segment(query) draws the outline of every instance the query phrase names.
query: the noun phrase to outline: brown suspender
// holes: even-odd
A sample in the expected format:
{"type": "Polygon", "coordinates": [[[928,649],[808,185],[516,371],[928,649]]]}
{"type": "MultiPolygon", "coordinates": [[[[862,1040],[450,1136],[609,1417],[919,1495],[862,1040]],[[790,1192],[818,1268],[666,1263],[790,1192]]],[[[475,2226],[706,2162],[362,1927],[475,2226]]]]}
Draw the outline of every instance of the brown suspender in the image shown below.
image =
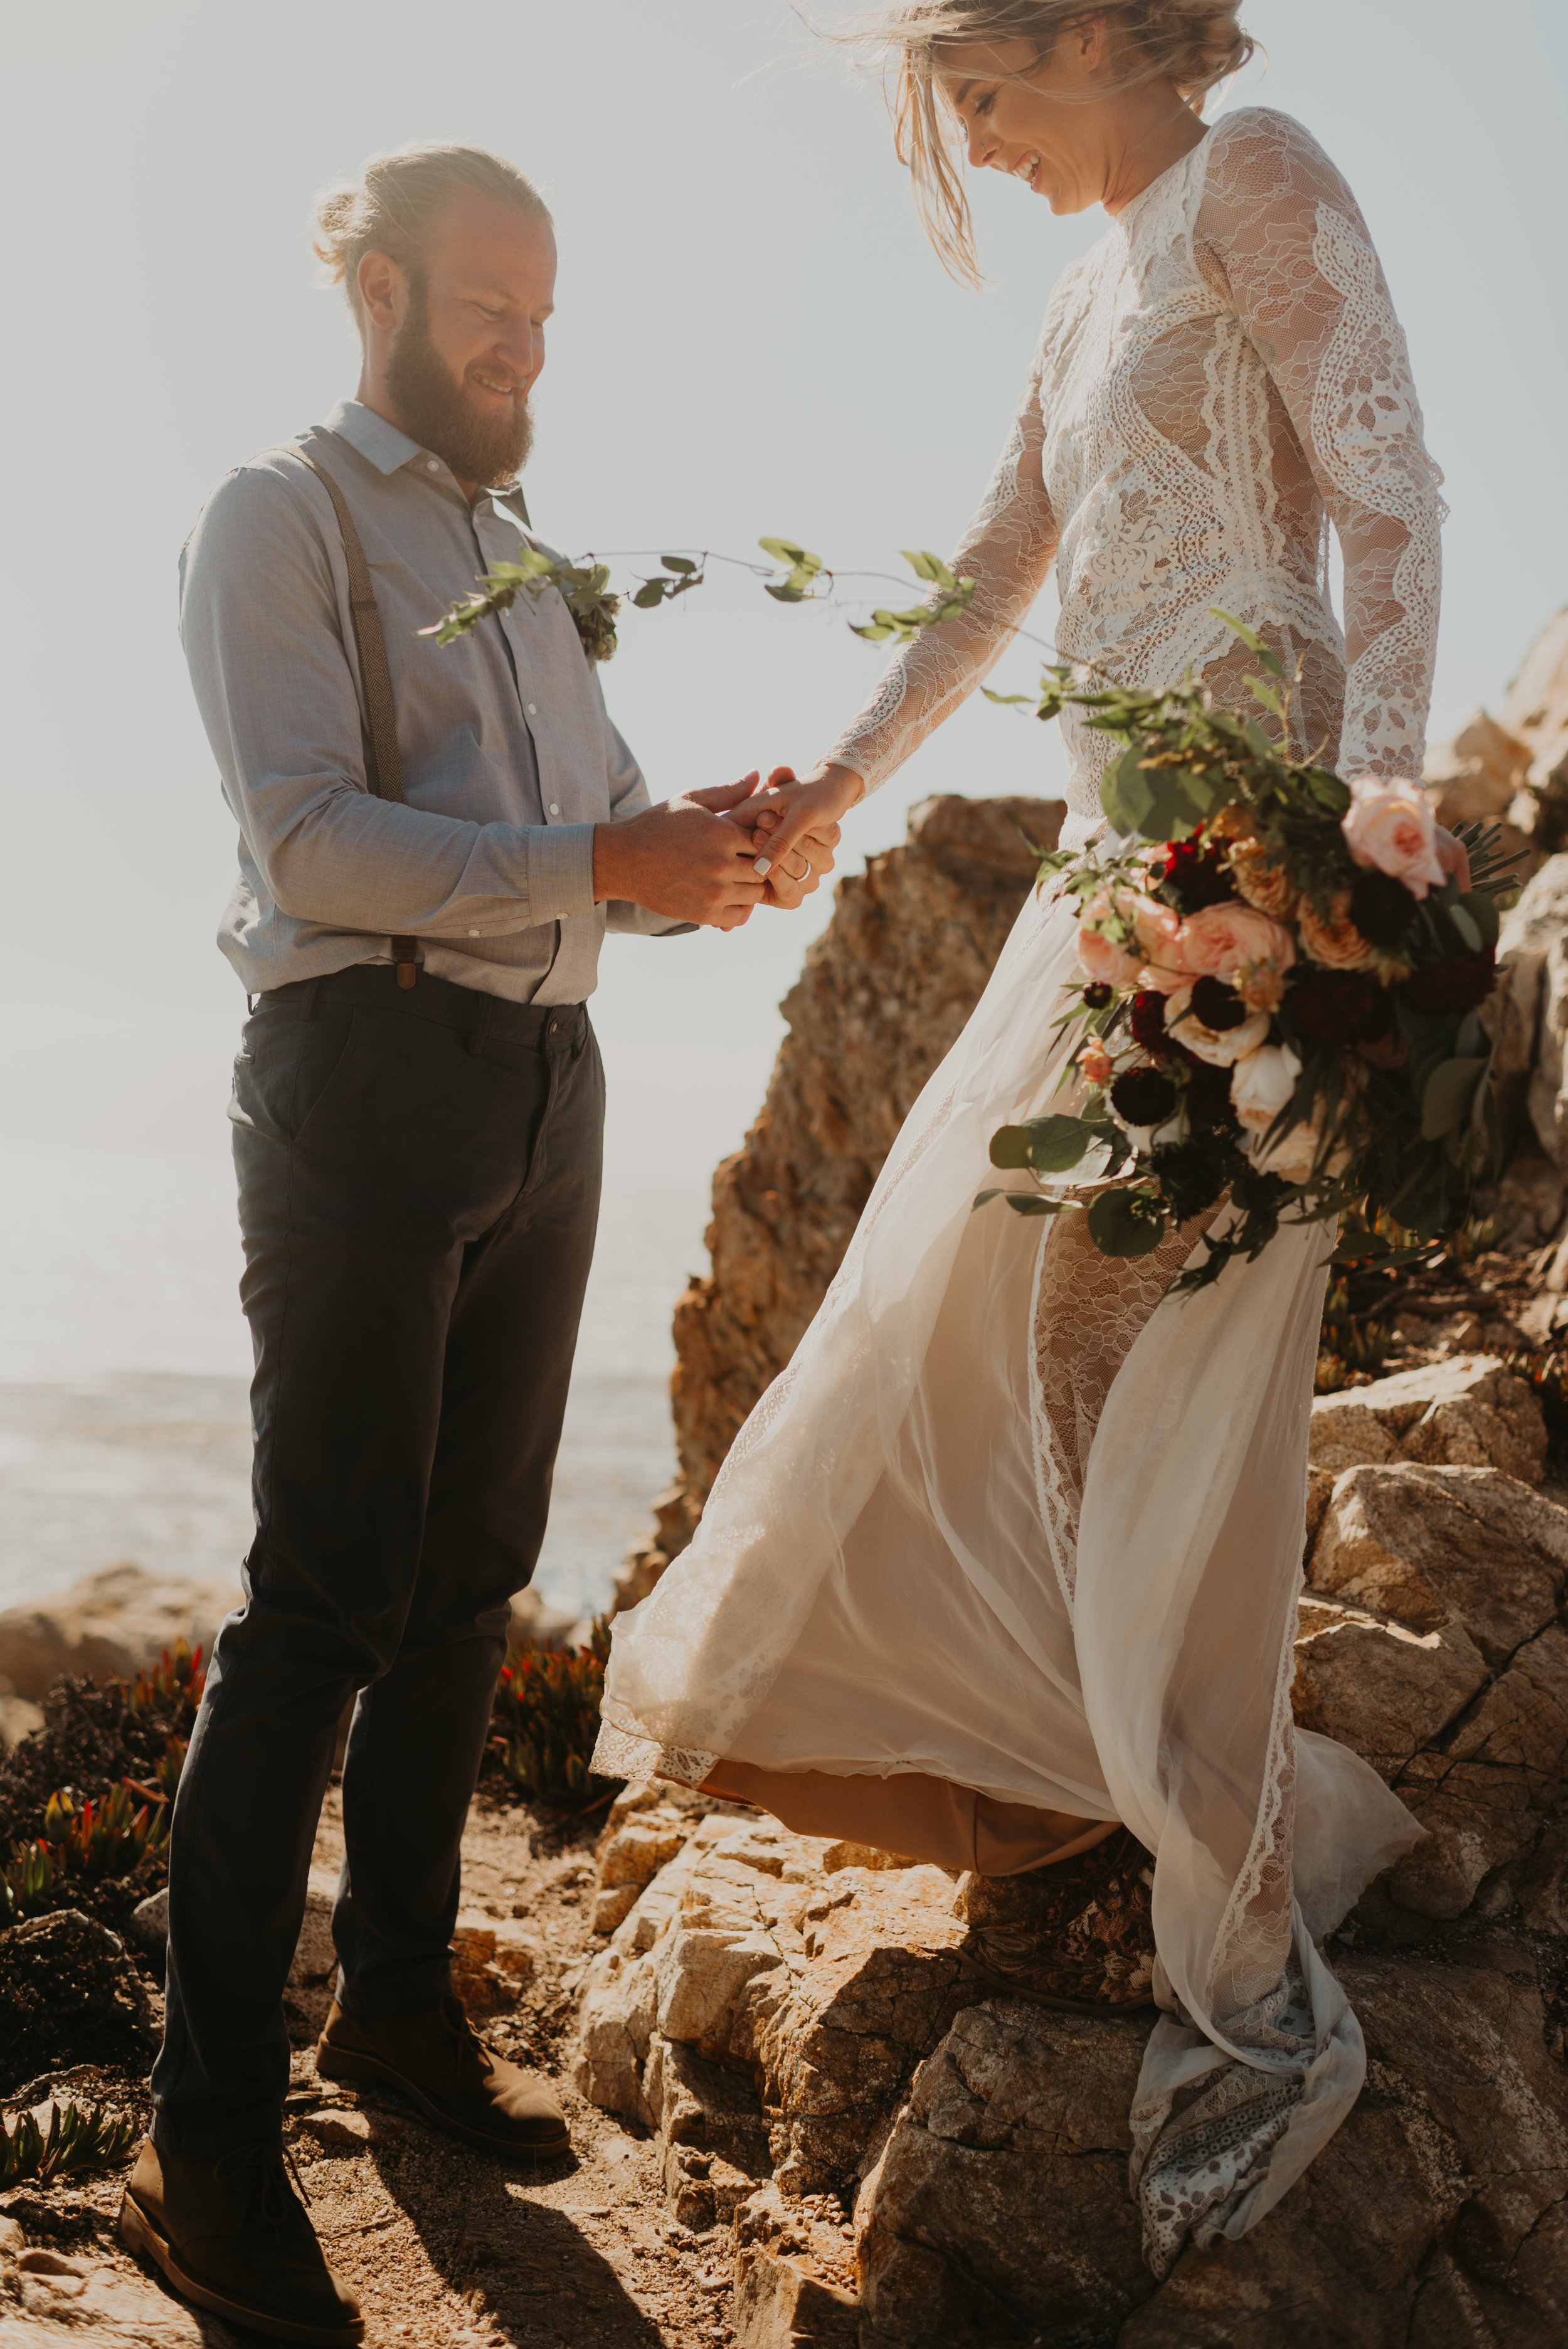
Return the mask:
{"type": "MultiPolygon", "coordinates": [[[[399,803],[404,801],[394,698],[380,615],[362,543],[342,492],[330,471],[296,444],[288,447],[320,479],[332,502],[339,525],[348,574],[352,623],[364,691],[368,734],[366,746],[367,782],[373,795],[399,803]]],[[[413,988],[418,972],[416,939],[396,936],[390,941],[399,988],[413,988]]]]}

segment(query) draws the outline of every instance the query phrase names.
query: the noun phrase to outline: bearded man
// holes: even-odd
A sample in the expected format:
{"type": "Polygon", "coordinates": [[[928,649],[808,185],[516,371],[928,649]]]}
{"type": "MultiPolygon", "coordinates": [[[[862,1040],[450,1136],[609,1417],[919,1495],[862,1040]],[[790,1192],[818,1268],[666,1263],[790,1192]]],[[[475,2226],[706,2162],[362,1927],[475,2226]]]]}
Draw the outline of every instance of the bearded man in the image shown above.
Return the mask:
{"type": "Polygon", "coordinates": [[[830,864],[833,832],[758,879],[747,782],[653,807],[559,594],[525,596],[449,651],[418,634],[529,529],[518,484],[556,276],[551,216],[520,171],[480,150],[425,146],[378,158],[319,205],[317,251],[346,289],[363,339],[360,387],[322,426],[238,469],[209,499],[182,557],[181,631],[196,695],[240,835],[240,876],[219,939],[252,999],[231,1102],[253,1345],[255,1533],[241,1609],[222,1626],[175,1805],[170,1847],[166,2040],[154,2072],[154,2125],[128,2186],[120,2229],[184,2296],[230,2320],[301,2344],[361,2340],[359,2308],[322,2255],[281,2153],[291,2050],[281,2001],[302,1921],[313,1842],[345,1702],[357,1691],[343,1775],[346,1856],[333,1920],[341,1972],[315,2059],[324,2076],[399,2090],[438,2128],[505,2158],[565,2149],[566,2120],[549,2087],[485,2049],[450,1991],[462,1829],[484,1748],[512,1598],[538,1557],[598,1207],[604,1084],[586,1009],[603,932],[738,926],[759,902],[795,904],[830,864]]]}

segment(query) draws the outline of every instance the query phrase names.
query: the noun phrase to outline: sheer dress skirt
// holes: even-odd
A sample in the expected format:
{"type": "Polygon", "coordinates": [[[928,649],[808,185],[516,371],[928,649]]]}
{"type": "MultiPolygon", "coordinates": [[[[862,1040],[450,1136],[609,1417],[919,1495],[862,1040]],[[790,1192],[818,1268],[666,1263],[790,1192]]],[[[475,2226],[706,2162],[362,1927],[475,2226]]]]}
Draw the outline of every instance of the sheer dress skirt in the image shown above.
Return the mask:
{"type": "Polygon", "coordinates": [[[616,1621],[596,1766],[617,1775],[663,1774],[746,1795],[797,1826],[999,1875],[1067,1856],[1124,1822],[1154,1856],[1157,2023],[1134,2103],[1134,2165],[1150,2261],[1162,2271],[1185,2240],[1243,2233],[1282,2194],[1354,2102],[1365,2068],[1359,2028],[1314,1944],[1419,1830],[1373,1771],[1346,1749],[1293,1728],[1288,1698],[1305,1522],[1306,1435],[1328,1245],[1322,1227],[1287,1227],[1264,1254],[1188,1300],[1163,1294],[1195,1244],[1190,1229],[1140,1261],[1100,1258],[1076,1214],[1038,1220],[972,1202],[993,1181],[987,1142],[997,1125],[1060,1103],[1061,1050],[1046,1047],[1073,968],[1074,916],[1045,893],[1027,901],[973,1019],[912,1111],[815,1321],[736,1440],[693,1542],[643,1604],[616,1621]]]}

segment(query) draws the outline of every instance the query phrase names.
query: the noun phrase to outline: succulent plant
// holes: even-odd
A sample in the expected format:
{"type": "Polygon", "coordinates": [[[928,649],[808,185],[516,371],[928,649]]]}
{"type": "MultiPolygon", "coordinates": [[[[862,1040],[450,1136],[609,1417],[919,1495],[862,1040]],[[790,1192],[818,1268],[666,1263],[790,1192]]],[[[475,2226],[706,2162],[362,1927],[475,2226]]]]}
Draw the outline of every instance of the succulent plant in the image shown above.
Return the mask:
{"type": "Polygon", "coordinates": [[[563,1652],[523,1651],[503,1668],[495,1702],[491,1746],[511,1781],[530,1799],[563,1808],[581,1809],[595,1798],[589,1765],[599,1727],[605,1665],[611,1649],[608,1618],[595,1618],[586,1647],[563,1652]]]}
{"type": "Polygon", "coordinates": [[[201,1649],[181,1637],[171,1650],[164,1649],[159,1664],[141,1670],[129,1689],[126,1702],[132,1713],[181,1713],[188,1709],[191,1721],[201,1700],[205,1679],[201,1649]]]}
{"type": "Polygon", "coordinates": [[[92,2106],[78,2107],[73,2101],[62,2112],[57,2103],[51,2103],[47,2132],[41,2131],[32,2113],[22,2113],[10,2128],[0,2116],[0,2190],[29,2178],[46,2184],[56,2178],[118,2164],[128,2154],[139,2133],[135,2118],[92,2106]]]}

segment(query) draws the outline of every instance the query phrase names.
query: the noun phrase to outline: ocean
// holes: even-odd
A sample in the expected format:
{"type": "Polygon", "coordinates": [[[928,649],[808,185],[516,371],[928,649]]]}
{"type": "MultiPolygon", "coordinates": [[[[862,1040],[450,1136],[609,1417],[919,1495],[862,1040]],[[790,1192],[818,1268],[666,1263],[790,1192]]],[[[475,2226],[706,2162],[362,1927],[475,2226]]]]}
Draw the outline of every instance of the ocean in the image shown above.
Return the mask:
{"type": "MultiPolygon", "coordinates": [[[[237,1304],[239,1253],[224,1102],[240,1009],[224,992],[201,1012],[144,1019],[109,1009],[0,1019],[0,1092],[17,1111],[0,1143],[0,1605],[45,1595],[108,1565],[130,1559],[160,1575],[233,1580],[249,1543],[248,1334],[237,1304]]],[[[702,1238],[715,1163],[738,1142],[760,1102],[780,1029],[769,978],[727,999],[707,986],[708,940],[677,942],[691,962],[680,989],[607,984],[593,1007],[610,1090],[604,1199],[545,1545],[534,1584],[551,1603],[580,1613],[603,1605],[627,1546],[649,1526],[649,1504],[674,1472],[668,1402],[671,1309],[689,1276],[707,1268],[702,1238]]]]}

